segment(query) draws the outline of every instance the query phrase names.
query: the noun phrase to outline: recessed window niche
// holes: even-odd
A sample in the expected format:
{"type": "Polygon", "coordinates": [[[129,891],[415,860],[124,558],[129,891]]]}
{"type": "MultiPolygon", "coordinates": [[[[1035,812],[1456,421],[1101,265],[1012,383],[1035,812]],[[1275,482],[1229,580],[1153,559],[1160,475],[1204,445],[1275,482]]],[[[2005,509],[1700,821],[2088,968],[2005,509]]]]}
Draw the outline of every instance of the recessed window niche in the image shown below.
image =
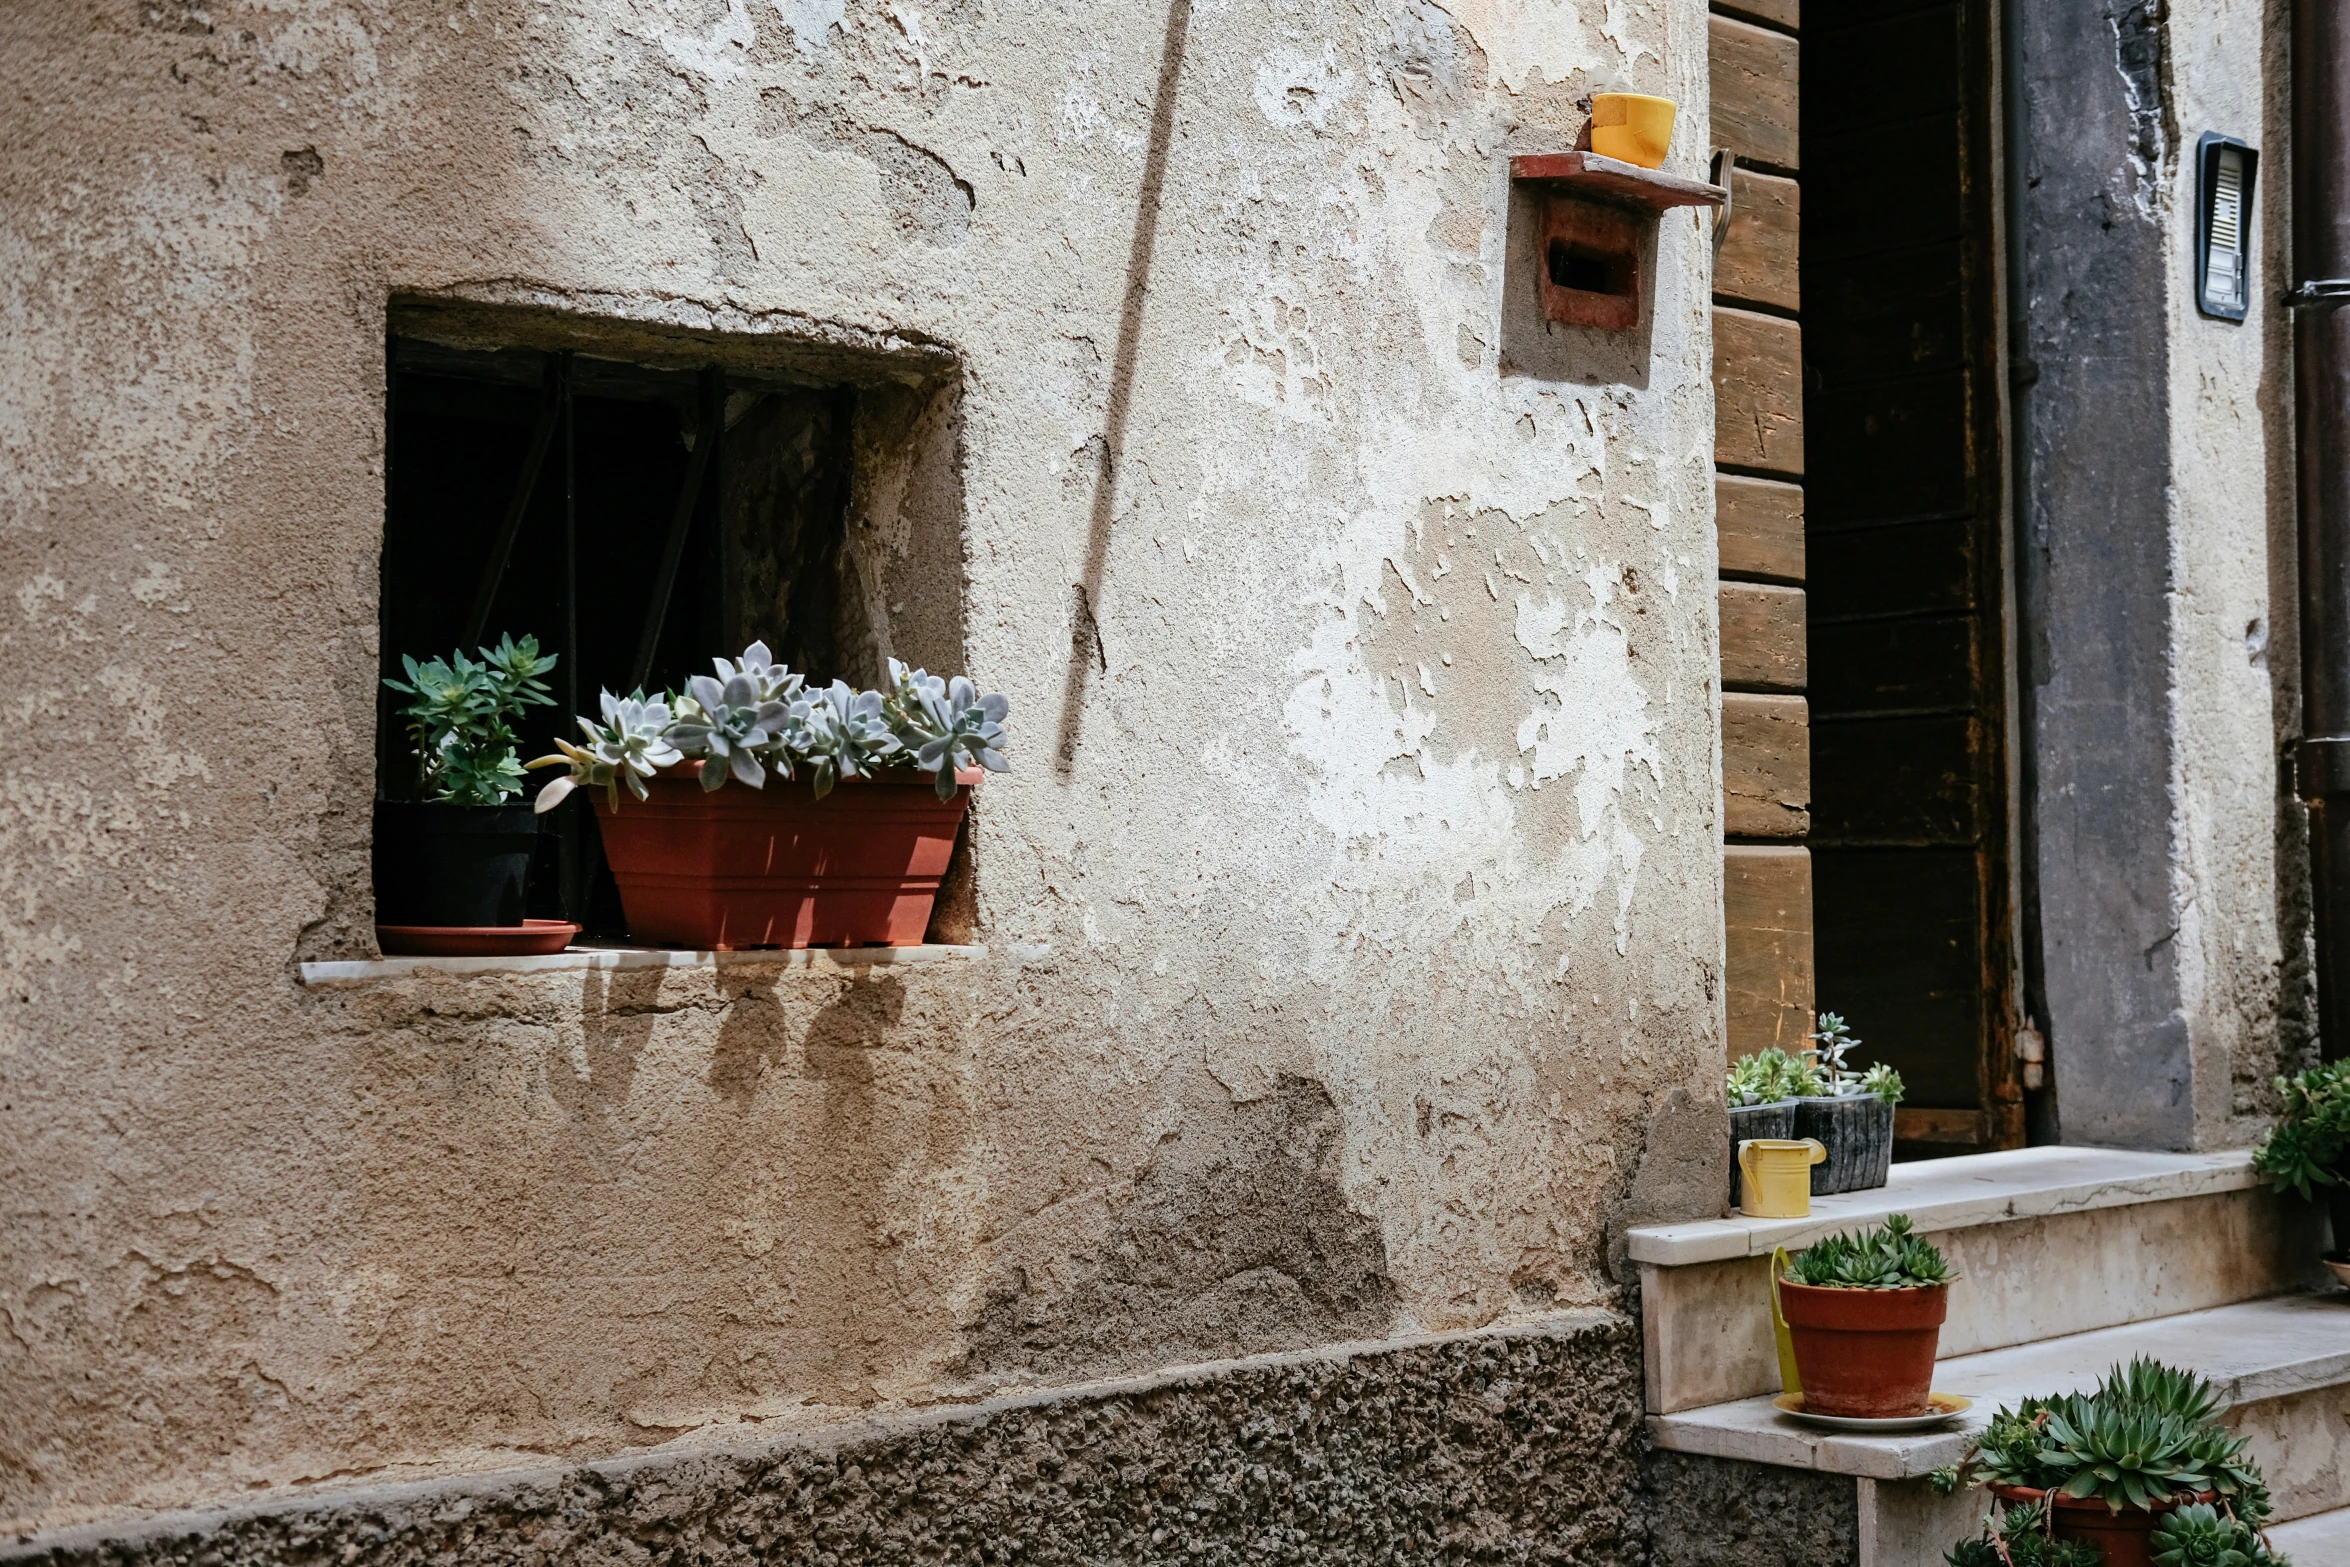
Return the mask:
{"type": "MultiPolygon", "coordinates": [[[[403,299],[390,312],[386,510],[380,582],[380,676],[399,676],[404,653],[423,659],[529,633],[560,659],[549,680],[557,702],[532,712],[521,750],[526,760],[577,734],[572,715],[596,712],[599,691],[669,690],[757,638],[816,683],[880,684],[891,656],[944,671],[965,668],[959,375],[952,357],[934,349],[766,332],[690,332],[544,311],[403,299]]],[[[528,914],[581,921],[589,937],[618,937],[625,928],[584,792],[557,807],[532,870],[528,914]]],[[[393,692],[378,686],[377,794],[412,798],[416,775],[393,692]]],[[[968,920],[968,854],[959,845],[938,920],[968,920]]]]}

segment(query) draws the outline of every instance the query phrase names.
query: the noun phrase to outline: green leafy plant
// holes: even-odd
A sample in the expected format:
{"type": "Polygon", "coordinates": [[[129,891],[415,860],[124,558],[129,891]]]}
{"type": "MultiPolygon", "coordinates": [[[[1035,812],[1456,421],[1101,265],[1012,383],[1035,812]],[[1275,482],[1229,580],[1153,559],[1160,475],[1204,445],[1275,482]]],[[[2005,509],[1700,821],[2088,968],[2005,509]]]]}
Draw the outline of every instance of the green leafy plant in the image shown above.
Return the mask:
{"type": "Polygon", "coordinates": [[[2283,1116],[2254,1152],[2254,1167],[2283,1189],[2295,1191],[2305,1199],[2313,1197],[2316,1188],[2341,1182],[2345,1156],[2350,1154],[2350,1059],[2328,1063],[2276,1082],[2284,1099],[2283,1116]]]}
{"type": "Polygon", "coordinates": [[[585,744],[557,741],[557,752],[531,761],[529,767],[563,766],[567,771],[540,791],[535,808],[547,811],[578,787],[601,788],[615,811],[623,783],[639,799],[647,798],[643,780],[664,766],[700,760],[700,783],[708,791],[733,780],[760,789],[771,775],[791,779],[807,766],[818,799],[843,778],[867,777],[890,767],[930,773],[941,799],[953,796],[958,768],[1010,769],[1003,752],[1009,699],[1000,694],[982,695],[967,677],[939,678],[892,659],[888,689],[858,691],[839,681],[818,689],[773,659],[764,642],[754,642],[738,660],[715,659],[716,676],[693,676],[684,691],[649,700],[641,691],[625,699],[602,693],[603,723],[579,718],[585,744]]]}
{"type": "Polygon", "coordinates": [[[2272,1552],[2258,1531],[2247,1523],[2206,1503],[2183,1506],[2159,1520],[2150,1543],[2156,1567],[2273,1567],[2284,1567],[2286,1558],[2272,1552]]]}
{"type": "Polygon", "coordinates": [[[1818,1287],[1893,1289],[1947,1284],[1956,1278],[1942,1252],[1914,1232],[1911,1219],[1898,1213],[1875,1229],[1827,1236],[1792,1256],[1785,1278],[1797,1284],[1818,1287]]]}
{"type": "Polygon", "coordinates": [[[1822,1086],[1806,1060],[1773,1046],[1740,1058],[1733,1063],[1726,1077],[1727,1101],[1734,1108],[1823,1093],[1822,1086]]]}
{"type": "Polygon", "coordinates": [[[413,699],[399,709],[417,755],[419,792],[431,801],[470,805],[495,805],[521,792],[524,772],[516,757],[517,738],[512,727],[526,708],[552,704],[552,696],[539,678],[556,666],[557,655],[540,655],[536,638],[505,635],[496,648],[481,648],[478,661],[459,652],[421,664],[412,656],[402,656],[407,682],[387,678],[384,685],[413,699]]]}
{"type": "Polygon", "coordinates": [[[2092,1544],[2056,1539],[2049,1531],[2046,1509],[2036,1503],[2008,1509],[2005,1513],[1986,1518],[1981,1535],[1960,1542],[1944,1554],[1951,1567],[2099,1567],[2100,1553],[2092,1544]]]}
{"type": "Polygon", "coordinates": [[[1860,1087],[1862,1092],[1873,1096],[1888,1104],[1897,1105],[1905,1095],[1905,1086],[1899,1073],[1889,1066],[1879,1063],[1868,1068],[1861,1078],[1860,1087]]]}
{"type": "Polygon", "coordinates": [[[2093,1392],[2024,1400],[2015,1410],[2000,1409],[1963,1463],[1934,1473],[1934,1484],[1946,1494],[1963,1481],[2035,1490],[2103,1501],[2111,1511],[2193,1500],[2200,1493],[2214,1493],[2228,1514],[2256,1526],[2270,1514],[2270,1497],[2245,1441],[2216,1422],[2220,1404],[2216,1389],[2192,1374],[2142,1357],[2126,1367],[2115,1366],[2093,1392]]]}

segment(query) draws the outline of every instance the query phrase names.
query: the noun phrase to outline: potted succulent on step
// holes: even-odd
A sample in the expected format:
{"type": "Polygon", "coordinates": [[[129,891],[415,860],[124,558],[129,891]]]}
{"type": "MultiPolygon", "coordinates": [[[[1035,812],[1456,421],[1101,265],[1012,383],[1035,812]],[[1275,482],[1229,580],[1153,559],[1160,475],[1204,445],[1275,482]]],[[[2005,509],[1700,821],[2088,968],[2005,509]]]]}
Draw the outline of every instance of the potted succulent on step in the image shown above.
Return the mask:
{"type": "MultiPolygon", "coordinates": [[[[2092,1393],[2027,1399],[2015,1410],[2001,1409],[1962,1463],[1934,1472],[1933,1483],[1946,1496],[1963,1481],[1988,1487],[2007,1514],[1996,1526],[2003,1540],[2019,1520],[2052,1544],[2066,1542],[2095,1549],[2104,1567],[2246,1567],[2277,1561],[2258,1532],[2272,1510],[2269,1493],[2243,1439],[2218,1422],[2219,1396],[2209,1383],[2192,1374],[2142,1357],[2126,1367],[2116,1366],[2092,1393]]],[[[1962,1567],[1977,1567],[1981,1554],[1970,1544],[1948,1558],[1962,1567]]]]}
{"type": "Polygon", "coordinates": [[[2304,1200],[2316,1200],[2322,1189],[2330,1214],[2333,1237],[2327,1265],[2350,1284],[2350,1059],[2324,1064],[2276,1082],[2283,1099],[2283,1115],[2254,1151],[2254,1167],[2280,1189],[2294,1192],[2304,1200]]]}
{"type": "Polygon", "coordinates": [[[526,951],[559,948],[577,928],[555,922],[524,923],[524,895],[537,824],[531,805],[519,802],[524,780],[514,727],[526,709],[553,702],[541,677],[554,667],[557,656],[540,654],[535,638],[508,636],[473,660],[462,652],[421,664],[412,656],[402,657],[407,681],[387,679],[385,685],[411,699],[399,709],[415,752],[414,799],[379,799],[374,806],[373,868],[379,936],[386,952],[526,951]]]}
{"type": "Polygon", "coordinates": [[[1812,1169],[1812,1193],[1817,1195],[1878,1188],[1887,1185],[1894,1137],[1894,1109],[1905,1092],[1899,1073],[1882,1063],[1860,1072],[1848,1066],[1848,1051],[1863,1042],[1851,1036],[1844,1019],[1834,1013],[1821,1013],[1812,1051],[1805,1052],[1819,1086],[1797,1102],[1794,1137],[1817,1139],[1827,1150],[1826,1158],[1812,1169]]]}
{"type": "Polygon", "coordinates": [[[2046,1527],[2047,1508],[2039,1504],[2023,1504],[1986,1515],[1980,1535],[1963,1540],[1946,1552],[1944,1558],[1949,1567],[2101,1567],[2101,1558],[2094,1545],[2053,1537],[2046,1527]]]}
{"type": "Polygon", "coordinates": [[[1797,1102],[1801,1096],[1821,1092],[1820,1084],[1807,1061],[1773,1046],[1740,1058],[1731,1065],[1726,1079],[1731,1145],[1730,1204],[1738,1207],[1743,1194],[1737,1156],[1739,1144],[1750,1139],[1794,1139],[1797,1102]]]}
{"type": "Polygon", "coordinates": [[[1901,1419],[1927,1414],[1940,1327],[1946,1318],[1948,1289],[1955,1276],[1940,1250],[1916,1234],[1907,1215],[1895,1214],[1874,1230],[1827,1236],[1794,1255],[1776,1284],[1779,1308],[1789,1330],[1806,1414],[1862,1419],[1901,1419]]]}
{"type": "Polygon", "coordinates": [[[603,721],[578,720],[587,740],[527,764],[567,768],[537,798],[543,812],[581,785],[596,790],[595,810],[633,940],[709,949],[920,944],[972,789],[987,770],[1003,771],[1007,697],[981,694],[965,676],[943,679],[891,660],[887,689],[856,691],[841,682],[816,690],[754,642],[739,660],[715,659],[715,671],[659,698],[602,696],[603,721]]]}

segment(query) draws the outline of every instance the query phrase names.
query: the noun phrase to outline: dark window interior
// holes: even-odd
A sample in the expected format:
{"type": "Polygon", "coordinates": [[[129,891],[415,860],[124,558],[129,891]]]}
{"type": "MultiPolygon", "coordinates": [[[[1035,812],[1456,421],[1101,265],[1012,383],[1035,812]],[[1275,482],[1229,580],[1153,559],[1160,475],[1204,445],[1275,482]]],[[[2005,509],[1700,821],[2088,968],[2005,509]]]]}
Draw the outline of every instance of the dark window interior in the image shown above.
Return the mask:
{"type": "Polygon", "coordinates": [[[2020,1143],[2021,1117],[2006,1062],[2013,1030],[2007,870],[2000,462],[1998,454],[1988,7],[1979,0],[1819,0],[1805,6],[1802,101],[1809,641],[1817,994],[1907,1079],[1909,1108],[1948,1113],[1904,1118],[1936,1139],[1908,1155],[2020,1143]]]}
{"type": "Polygon", "coordinates": [[[1633,259],[1629,254],[1606,252],[1570,246],[1565,241],[1553,240],[1549,248],[1548,265],[1552,283],[1561,287],[1612,295],[1627,294],[1632,288],[1633,259]]]}
{"type": "MultiPolygon", "coordinates": [[[[600,690],[668,689],[759,637],[796,667],[822,676],[863,674],[845,665],[841,615],[853,391],[726,374],[715,367],[653,368],[565,352],[456,349],[398,336],[391,341],[390,454],[381,585],[381,671],[397,676],[403,653],[425,658],[527,632],[561,657],[550,681],[558,704],[531,714],[522,757],[544,754],[557,734],[575,735],[572,714],[594,714],[600,690]],[[502,571],[498,544],[511,533],[502,571]]],[[[558,807],[534,869],[528,914],[581,920],[589,937],[622,935],[619,906],[583,794],[558,807]]],[[[379,688],[378,789],[389,798],[411,797],[415,776],[394,693],[379,688]]]]}

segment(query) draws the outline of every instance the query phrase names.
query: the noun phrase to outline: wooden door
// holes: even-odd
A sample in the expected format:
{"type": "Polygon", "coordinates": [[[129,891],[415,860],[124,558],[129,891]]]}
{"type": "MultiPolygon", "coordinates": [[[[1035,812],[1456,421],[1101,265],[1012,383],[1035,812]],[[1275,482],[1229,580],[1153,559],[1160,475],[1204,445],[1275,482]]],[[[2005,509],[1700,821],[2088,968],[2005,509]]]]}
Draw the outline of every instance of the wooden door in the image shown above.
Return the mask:
{"type": "Polygon", "coordinates": [[[1892,1062],[1910,1087],[1898,1132],[1914,1153],[2021,1144],[2023,1111],[2010,1048],[2014,1033],[2009,881],[2004,560],[1992,19],[1988,0],[1811,0],[1800,126],[1806,161],[1804,403],[1812,450],[1807,503],[1808,639],[1814,782],[1811,834],[1819,1005],[1847,1016],[1870,1058],[1892,1062]]]}

